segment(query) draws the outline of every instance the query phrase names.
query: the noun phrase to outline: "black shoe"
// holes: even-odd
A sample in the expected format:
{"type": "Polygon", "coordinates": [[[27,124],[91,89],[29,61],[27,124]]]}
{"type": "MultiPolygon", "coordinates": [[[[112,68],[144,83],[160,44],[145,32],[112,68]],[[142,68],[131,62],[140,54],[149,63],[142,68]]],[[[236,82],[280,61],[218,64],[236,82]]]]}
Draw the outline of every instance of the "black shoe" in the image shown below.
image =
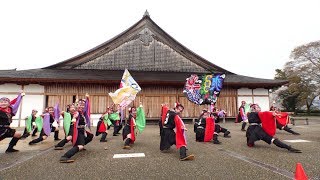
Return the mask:
{"type": "Polygon", "coordinates": [[[290,152],[297,153],[302,153],[301,150],[296,149],[291,147],[292,148],[288,149],[290,152]]]}
{"type": "Polygon", "coordinates": [[[232,136],[228,135],[231,133],[228,131],[224,133],[224,137],[226,138],[230,138],[232,136]]]}
{"type": "Polygon", "coordinates": [[[74,162],[74,160],[64,156],[63,155],[60,159],[60,163],[70,163],[74,162]]]}
{"type": "Polygon", "coordinates": [[[217,140],[214,140],[213,143],[216,144],[221,144],[221,142],[217,140]]]}
{"type": "Polygon", "coordinates": [[[38,135],[32,134],[32,137],[34,137],[38,135]]]}
{"type": "Polygon", "coordinates": [[[113,134],[113,136],[118,136],[118,134],[113,134]]]}
{"type": "Polygon", "coordinates": [[[11,148],[10,149],[8,148],[5,152],[5,153],[9,153],[18,152],[20,150],[18,150],[11,148]]]}
{"type": "Polygon", "coordinates": [[[300,133],[295,132],[291,133],[295,135],[300,135],[300,133]]]}
{"type": "Polygon", "coordinates": [[[53,140],[57,141],[62,140],[60,138],[56,138],[53,140]]]}
{"type": "Polygon", "coordinates": [[[194,160],[194,155],[192,154],[187,156],[179,159],[182,161],[189,160],[194,160]]]}
{"type": "Polygon", "coordinates": [[[26,139],[29,135],[30,134],[26,134],[22,135],[20,139],[23,140],[21,139],[26,139]]]}
{"type": "Polygon", "coordinates": [[[30,143],[29,141],[29,145],[32,145],[37,144],[31,141],[30,143]]]}
{"type": "Polygon", "coordinates": [[[57,146],[53,149],[56,150],[63,150],[65,148],[57,146]]]}
{"type": "Polygon", "coordinates": [[[105,140],[100,140],[100,142],[107,142],[106,138],[105,140]]]}

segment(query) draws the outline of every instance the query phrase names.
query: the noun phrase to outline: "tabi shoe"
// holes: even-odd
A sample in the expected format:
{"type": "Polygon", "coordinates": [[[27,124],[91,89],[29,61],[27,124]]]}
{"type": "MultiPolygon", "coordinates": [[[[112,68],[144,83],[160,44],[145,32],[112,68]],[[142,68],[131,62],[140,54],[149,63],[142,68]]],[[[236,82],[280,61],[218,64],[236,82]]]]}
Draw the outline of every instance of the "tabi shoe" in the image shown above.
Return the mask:
{"type": "Polygon", "coordinates": [[[232,136],[228,135],[231,133],[228,131],[224,133],[224,137],[226,138],[230,138],[232,136]]]}
{"type": "Polygon", "coordinates": [[[195,156],[192,154],[190,155],[189,155],[183,158],[180,158],[180,161],[193,160],[194,160],[195,156]]]}
{"type": "Polygon", "coordinates": [[[10,149],[8,148],[5,152],[5,153],[9,153],[18,152],[20,150],[18,150],[11,148],[10,149]]]}
{"type": "Polygon", "coordinates": [[[30,143],[29,141],[29,145],[35,145],[36,143],[31,141],[30,143]]]}
{"type": "Polygon", "coordinates": [[[293,153],[302,153],[301,150],[290,147],[292,148],[289,149],[287,150],[293,153]]]}
{"type": "Polygon", "coordinates": [[[63,150],[65,148],[57,146],[53,149],[56,150],[63,150]]]}
{"type": "Polygon", "coordinates": [[[74,162],[74,160],[64,156],[63,155],[60,159],[60,163],[70,163],[74,162]]]}
{"type": "Polygon", "coordinates": [[[131,147],[129,146],[124,146],[123,149],[131,149],[131,147]]]}

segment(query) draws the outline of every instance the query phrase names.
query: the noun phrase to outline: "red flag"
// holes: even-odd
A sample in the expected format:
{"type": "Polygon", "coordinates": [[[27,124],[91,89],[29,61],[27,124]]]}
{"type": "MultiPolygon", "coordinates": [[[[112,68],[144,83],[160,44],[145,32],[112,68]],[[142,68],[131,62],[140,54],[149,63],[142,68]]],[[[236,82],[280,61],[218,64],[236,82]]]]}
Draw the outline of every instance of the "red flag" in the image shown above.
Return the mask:
{"type": "Polygon", "coordinates": [[[262,124],[262,128],[265,132],[271,136],[274,136],[276,131],[276,123],[274,115],[273,117],[273,112],[267,111],[265,112],[259,112],[258,114],[262,124]]]}
{"type": "Polygon", "coordinates": [[[207,117],[206,120],[206,126],[205,131],[204,142],[208,142],[212,140],[213,138],[213,136],[215,128],[215,123],[213,118],[211,117],[207,117]]]}
{"type": "Polygon", "coordinates": [[[131,138],[131,144],[133,144],[135,140],[134,124],[134,122],[132,118],[131,118],[130,122],[131,120],[130,124],[131,138]]]}
{"type": "Polygon", "coordinates": [[[174,119],[176,127],[176,148],[178,149],[182,147],[182,146],[186,146],[187,144],[185,136],[184,128],[185,128],[184,124],[180,117],[177,115],[175,115],[174,119]]]}
{"type": "Polygon", "coordinates": [[[289,114],[285,112],[280,112],[282,113],[277,113],[275,117],[276,117],[277,122],[283,126],[287,125],[289,122],[289,114]]]}

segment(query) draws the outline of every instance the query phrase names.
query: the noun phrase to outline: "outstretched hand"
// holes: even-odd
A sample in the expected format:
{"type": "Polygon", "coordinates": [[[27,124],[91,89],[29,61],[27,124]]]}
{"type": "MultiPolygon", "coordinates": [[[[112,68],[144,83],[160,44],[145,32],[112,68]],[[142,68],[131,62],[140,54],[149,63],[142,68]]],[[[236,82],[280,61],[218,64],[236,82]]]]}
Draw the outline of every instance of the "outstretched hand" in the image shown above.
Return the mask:
{"type": "Polygon", "coordinates": [[[25,96],[25,92],[22,90],[18,91],[20,92],[21,96],[25,96]]]}

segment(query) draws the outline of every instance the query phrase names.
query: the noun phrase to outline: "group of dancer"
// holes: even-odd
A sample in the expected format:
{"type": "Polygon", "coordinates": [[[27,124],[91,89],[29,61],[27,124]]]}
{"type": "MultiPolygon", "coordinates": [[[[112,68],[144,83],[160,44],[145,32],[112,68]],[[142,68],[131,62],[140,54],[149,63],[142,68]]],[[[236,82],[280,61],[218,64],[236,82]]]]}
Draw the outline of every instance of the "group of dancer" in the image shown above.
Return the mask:
{"type": "Polygon", "coordinates": [[[300,135],[300,134],[292,130],[288,126],[289,122],[289,114],[280,112],[280,110],[274,106],[271,106],[270,111],[262,112],[260,106],[257,104],[252,104],[248,105],[245,101],[242,101],[239,109],[239,113],[237,117],[236,122],[242,122],[241,130],[246,132],[247,146],[253,147],[255,142],[261,140],[269,144],[275,144],[277,147],[284,148],[291,152],[297,153],[301,153],[301,150],[296,149],[284,143],[275,137],[276,129],[277,128],[280,130],[284,130],[295,135],[300,135]],[[245,128],[248,122],[249,126],[246,130],[245,128]]]}
{"type": "MultiPolygon", "coordinates": [[[[86,93],[86,99],[81,99],[67,106],[66,111],[60,111],[58,104],[54,107],[47,107],[42,115],[37,115],[37,110],[32,110],[31,115],[25,118],[26,126],[22,135],[10,127],[12,121],[12,117],[16,114],[23,96],[26,94],[22,92],[12,101],[9,99],[4,97],[0,99],[0,140],[12,137],[12,138],[6,151],[6,154],[19,151],[13,148],[20,139],[24,139],[31,135],[34,137],[39,132],[39,137],[30,141],[28,145],[35,145],[40,142],[44,141],[50,136],[51,132],[54,132],[54,140],[57,141],[62,140],[56,144],[54,148],[56,150],[62,150],[65,145],[70,141],[73,147],[60,157],[60,163],[69,163],[75,160],[70,158],[81,150],[85,150],[84,146],[90,142],[91,142],[94,136],[91,131],[91,124],[89,112],[89,95],[86,93]],[[60,116],[63,116],[63,127],[65,135],[65,138],[59,140],[59,132],[60,116]]],[[[122,126],[119,105],[113,105],[112,108],[107,108],[107,111],[102,115],[98,124],[96,135],[102,134],[100,142],[107,142],[106,138],[111,125],[114,126],[113,136],[118,136],[122,126]]],[[[145,120],[141,104],[138,108],[132,106],[129,110],[129,118],[126,123],[122,133],[124,142],[124,149],[130,149],[130,145],[134,143],[135,139],[135,135],[134,131],[136,123],[135,120],[137,113],[140,117],[139,120],[142,119],[139,123],[139,131],[143,130],[145,126],[145,120]]]]}
{"type": "MultiPolygon", "coordinates": [[[[60,157],[60,162],[67,163],[75,161],[70,158],[80,151],[84,150],[84,146],[91,142],[94,136],[91,131],[90,123],[89,104],[89,97],[87,94],[85,99],[80,99],[75,103],[68,105],[66,111],[60,111],[58,106],[46,108],[45,112],[37,117],[37,110],[33,110],[30,116],[26,117],[26,127],[22,135],[10,127],[11,122],[19,107],[22,98],[25,94],[21,92],[18,97],[11,101],[4,97],[0,99],[0,140],[6,138],[13,137],[5,153],[18,152],[13,147],[17,144],[18,140],[30,136],[35,136],[39,131],[39,137],[29,142],[29,145],[34,145],[45,140],[49,137],[51,132],[54,132],[54,140],[61,141],[55,145],[55,150],[61,150],[68,142],[72,142],[72,148],[60,157]],[[63,118],[63,127],[66,138],[59,139],[59,119],[61,115],[63,118]]],[[[242,122],[242,131],[246,131],[247,146],[252,147],[256,141],[262,140],[269,144],[273,143],[277,146],[288,150],[295,153],[301,153],[301,151],[292,147],[287,145],[274,136],[276,127],[296,135],[300,134],[293,131],[288,127],[288,115],[273,107],[268,112],[262,112],[258,104],[251,104],[249,110],[246,106],[246,102],[243,101],[239,109],[239,114],[237,118],[237,122],[242,122]],[[248,122],[250,127],[245,129],[248,122]],[[277,123],[272,122],[273,118],[277,123]]],[[[162,104],[161,114],[161,118],[159,122],[160,132],[160,148],[161,152],[167,152],[173,144],[180,151],[180,160],[194,160],[194,154],[187,155],[186,127],[180,116],[185,107],[177,102],[171,110],[167,104],[162,104]]],[[[195,122],[194,126],[195,138],[197,142],[206,142],[211,141],[215,144],[222,144],[218,139],[219,133],[223,133],[223,137],[230,138],[230,131],[218,124],[225,115],[225,111],[203,109],[200,116],[195,122]]],[[[97,125],[96,137],[101,134],[100,142],[107,142],[108,131],[112,125],[114,127],[113,136],[118,136],[122,126],[123,115],[118,104],[107,108],[105,113],[103,113],[97,125]]],[[[129,108],[129,117],[124,125],[122,133],[124,144],[123,149],[130,149],[136,138],[135,133],[135,126],[141,132],[145,127],[145,117],[141,104],[138,108],[134,107],[129,108]]]]}

